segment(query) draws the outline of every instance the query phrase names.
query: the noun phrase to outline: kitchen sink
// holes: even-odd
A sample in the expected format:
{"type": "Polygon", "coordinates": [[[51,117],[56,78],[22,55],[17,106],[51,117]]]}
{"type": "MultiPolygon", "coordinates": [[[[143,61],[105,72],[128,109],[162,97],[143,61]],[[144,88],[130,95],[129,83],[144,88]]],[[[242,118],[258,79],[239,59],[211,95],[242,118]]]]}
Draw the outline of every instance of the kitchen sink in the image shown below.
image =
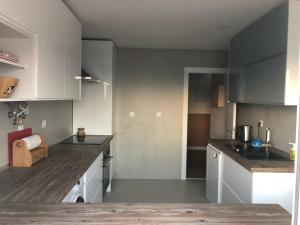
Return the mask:
{"type": "Polygon", "coordinates": [[[271,147],[254,147],[249,144],[236,144],[234,145],[227,145],[225,146],[232,150],[236,152],[249,160],[284,160],[282,161],[290,160],[287,153],[284,152],[278,149],[271,147]]]}

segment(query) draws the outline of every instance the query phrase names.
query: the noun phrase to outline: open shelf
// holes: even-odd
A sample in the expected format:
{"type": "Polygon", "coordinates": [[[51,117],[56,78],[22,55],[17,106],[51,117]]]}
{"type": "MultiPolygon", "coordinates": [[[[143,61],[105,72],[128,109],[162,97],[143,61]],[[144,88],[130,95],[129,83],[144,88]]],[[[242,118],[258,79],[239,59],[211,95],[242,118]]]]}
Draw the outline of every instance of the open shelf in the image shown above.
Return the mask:
{"type": "Polygon", "coordinates": [[[18,63],[13,62],[8,60],[6,60],[2,58],[0,58],[0,63],[2,64],[6,64],[7,65],[16,67],[21,69],[25,69],[26,67],[18,63]]]}

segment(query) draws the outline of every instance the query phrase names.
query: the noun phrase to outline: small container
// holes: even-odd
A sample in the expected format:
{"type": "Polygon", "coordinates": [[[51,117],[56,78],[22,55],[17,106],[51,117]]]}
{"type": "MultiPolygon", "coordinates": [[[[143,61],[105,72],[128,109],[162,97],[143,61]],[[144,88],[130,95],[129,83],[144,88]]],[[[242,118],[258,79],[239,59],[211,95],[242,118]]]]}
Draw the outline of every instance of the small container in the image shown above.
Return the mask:
{"type": "Polygon", "coordinates": [[[258,138],[254,138],[251,140],[251,144],[252,146],[257,148],[262,147],[263,143],[262,139],[258,138]]]}
{"type": "Polygon", "coordinates": [[[293,160],[294,162],[295,158],[296,144],[294,143],[288,143],[293,146],[292,147],[290,150],[290,160],[293,160]]]}
{"type": "Polygon", "coordinates": [[[85,136],[85,128],[78,128],[77,133],[77,137],[79,137],[84,138],[85,136]]]}
{"type": "Polygon", "coordinates": [[[10,96],[14,91],[17,85],[19,80],[17,78],[9,77],[1,77],[0,75],[0,98],[6,98],[10,97],[10,96]]]}
{"type": "Polygon", "coordinates": [[[271,140],[271,130],[268,128],[266,128],[266,134],[264,135],[266,135],[265,139],[265,143],[268,144],[270,144],[271,140]]]}

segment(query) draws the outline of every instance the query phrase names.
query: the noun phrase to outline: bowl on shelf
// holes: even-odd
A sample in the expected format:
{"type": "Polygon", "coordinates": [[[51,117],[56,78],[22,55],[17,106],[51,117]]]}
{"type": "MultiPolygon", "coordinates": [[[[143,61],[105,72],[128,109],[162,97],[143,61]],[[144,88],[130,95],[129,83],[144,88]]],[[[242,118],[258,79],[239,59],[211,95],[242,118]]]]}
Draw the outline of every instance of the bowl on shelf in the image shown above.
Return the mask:
{"type": "Polygon", "coordinates": [[[11,77],[4,77],[0,76],[0,98],[6,98],[10,97],[10,96],[14,91],[18,83],[19,79],[11,77]]]}

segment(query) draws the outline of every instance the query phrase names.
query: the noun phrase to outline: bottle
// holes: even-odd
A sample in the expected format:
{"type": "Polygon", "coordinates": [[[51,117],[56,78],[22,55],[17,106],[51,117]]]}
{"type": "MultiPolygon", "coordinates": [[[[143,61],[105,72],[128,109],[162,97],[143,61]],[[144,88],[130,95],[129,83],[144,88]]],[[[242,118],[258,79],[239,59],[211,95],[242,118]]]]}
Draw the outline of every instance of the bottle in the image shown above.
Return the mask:
{"type": "Polygon", "coordinates": [[[290,150],[290,160],[293,160],[294,162],[295,158],[296,144],[294,143],[288,143],[293,146],[292,147],[290,150]]]}

